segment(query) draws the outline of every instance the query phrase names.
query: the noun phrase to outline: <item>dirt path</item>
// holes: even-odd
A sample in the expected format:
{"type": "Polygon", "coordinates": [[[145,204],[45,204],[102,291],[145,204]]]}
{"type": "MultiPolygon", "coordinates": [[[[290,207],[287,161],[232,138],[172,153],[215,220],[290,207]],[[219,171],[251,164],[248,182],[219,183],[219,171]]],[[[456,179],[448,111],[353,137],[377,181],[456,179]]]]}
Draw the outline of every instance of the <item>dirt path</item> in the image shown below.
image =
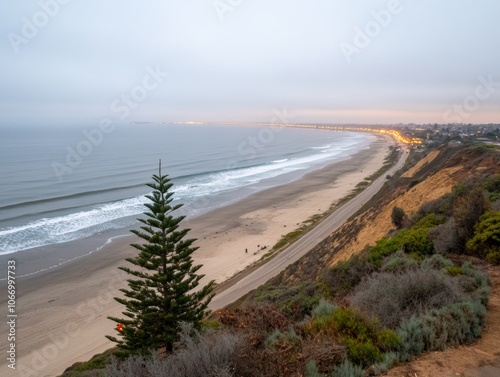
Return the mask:
{"type": "Polygon", "coordinates": [[[491,280],[492,288],[488,309],[487,323],[482,336],[479,340],[468,346],[462,346],[455,348],[448,349],[442,352],[435,352],[427,354],[411,362],[402,365],[390,370],[387,376],[392,377],[454,377],[458,376],[465,377],[500,377],[500,267],[495,267],[489,266],[485,268],[491,280]]]}

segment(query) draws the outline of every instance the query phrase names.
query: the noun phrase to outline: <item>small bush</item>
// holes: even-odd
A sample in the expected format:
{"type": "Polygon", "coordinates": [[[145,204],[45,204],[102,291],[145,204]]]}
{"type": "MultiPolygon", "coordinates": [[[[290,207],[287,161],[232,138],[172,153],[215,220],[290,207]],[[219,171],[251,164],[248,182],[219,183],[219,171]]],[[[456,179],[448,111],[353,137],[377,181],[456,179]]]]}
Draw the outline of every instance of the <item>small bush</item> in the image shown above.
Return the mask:
{"type": "Polygon", "coordinates": [[[346,360],[341,364],[334,368],[332,376],[335,377],[362,377],[364,376],[364,372],[362,368],[358,366],[351,363],[350,361],[346,360]]]}
{"type": "Polygon", "coordinates": [[[402,321],[397,330],[397,334],[401,340],[400,361],[409,361],[415,356],[420,355],[425,349],[426,345],[425,341],[426,337],[424,331],[421,320],[414,315],[410,318],[402,321]]]}
{"type": "Polygon", "coordinates": [[[487,275],[483,272],[476,268],[474,268],[470,262],[466,262],[461,266],[462,270],[462,274],[473,279],[475,286],[474,288],[478,291],[490,288],[489,287],[489,283],[487,275]]]}
{"type": "Polygon", "coordinates": [[[394,239],[406,253],[412,253],[422,257],[430,255],[434,253],[434,247],[429,235],[429,231],[436,226],[442,223],[442,218],[441,218],[434,214],[429,214],[416,223],[409,229],[405,229],[397,234],[394,239]]]}
{"type": "Polygon", "coordinates": [[[297,335],[294,329],[291,329],[287,332],[283,333],[279,330],[276,330],[271,334],[267,338],[265,343],[267,347],[274,350],[277,344],[284,345],[288,345],[294,347],[298,347],[301,345],[302,339],[301,337],[297,335]]]}
{"type": "Polygon", "coordinates": [[[382,350],[385,351],[396,350],[400,348],[401,342],[397,334],[393,331],[386,328],[383,328],[378,332],[377,337],[377,343],[382,350]]]}
{"type": "Polygon", "coordinates": [[[399,348],[399,338],[395,333],[388,329],[381,328],[374,322],[364,317],[359,313],[351,309],[339,308],[327,316],[313,318],[308,327],[309,331],[313,334],[321,334],[335,337],[345,345],[349,360],[357,364],[365,366],[369,365],[377,361],[381,360],[383,351],[390,350],[395,350],[399,348]]]}
{"type": "Polygon", "coordinates": [[[356,364],[361,366],[366,367],[374,363],[382,360],[382,354],[380,350],[370,341],[363,341],[355,339],[349,337],[345,340],[345,344],[347,351],[349,360],[356,364]]]}
{"type": "Polygon", "coordinates": [[[399,362],[399,354],[395,352],[389,352],[383,355],[383,360],[380,362],[373,365],[373,372],[375,375],[379,375],[386,372],[395,365],[399,362]]]}
{"type": "Polygon", "coordinates": [[[456,345],[476,339],[481,333],[485,322],[486,310],[485,306],[477,302],[466,300],[465,301],[436,310],[428,313],[422,317],[422,325],[426,332],[426,350],[432,351],[445,349],[448,345],[456,345]]]}
{"type": "Polygon", "coordinates": [[[343,337],[348,337],[364,341],[376,338],[377,330],[376,324],[368,320],[359,313],[351,309],[341,308],[333,312],[329,317],[334,326],[334,332],[339,334],[343,337]]]}
{"type": "Polygon", "coordinates": [[[478,223],[481,217],[486,211],[488,207],[488,202],[483,193],[483,188],[480,186],[474,186],[469,190],[465,196],[458,199],[457,200],[454,207],[453,213],[456,223],[456,228],[458,237],[459,245],[464,248],[468,240],[472,238],[474,234],[475,225],[478,223]]]}
{"type": "Polygon", "coordinates": [[[490,249],[487,254],[486,256],[486,260],[491,263],[495,265],[500,265],[500,248],[496,248],[494,249],[490,249]]]}
{"type": "Polygon", "coordinates": [[[319,371],[314,360],[309,360],[306,365],[305,372],[305,377],[323,377],[323,376],[319,371]]]}
{"type": "Polygon", "coordinates": [[[350,301],[353,306],[370,315],[376,316],[384,326],[395,328],[402,319],[407,319],[416,314],[422,314],[428,310],[440,307],[456,301],[462,296],[462,291],[453,278],[439,271],[434,270],[419,269],[396,273],[377,273],[364,280],[357,288],[350,301]]]}
{"type": "Polygon", "coordinates": [[[484,187],[490,194],[490,199],[491,201],[495,201],[496,199],[492,197],[495,196],[496,198],[500,197],[500,174],[495,174],[487,178],[484,183],[484,187]]]}
{"type": "Polygon", "coordinates": [[[326,300],[322,298],[321,298],[317,306],[312,310],[312,314],[313,318],[325,317],[329,315],[335,310],[339,307],[326,300]]]}
{"type": "Polygon", "coordinates": [[[439,254],[436,254],[422,261],[421,266],[422,270],[428,270],[432,269],[437,270],[441,270],[445,269],[449,267],[453,267],[453,262],[439,254]]]}
{"type": "Polygon", "coordinates": [[[461,268],[462,273],[461,280],[467,279],[473,283],[475,290],[471,290],[466,298],[438,309],[431,310],[419,316],[413,316],[400,324],[397,330],[401,343],[399,357],[401,361],[407,361],[425,351],[441,350],[450,345],[456,345],[475,340],[481,333],[486,319],[486,307],[489,289],[488,282],[486,275],[473,267],[467,262],[461,268]]]}
{"type": "Polygon", "coordinates": [[[106,367],[106,376],[113,377],[127,377],[131,376],[138,377],[174,376],[183,377],[220,377],[220,370],[226,370],[228,366],[233,363],[236,351],[244,342],[236,335],[222,331],[218,331],[211,334],[203,335],[193,329],[191,325],[182,324],[181,340],[173,354],[161,357],[155,352],[148,356],[133,356],[121,362],[116,359],[106,367]]]}
{"type": "Polygon", "coordinates": [[[441,224],[430,230],[428,235],[433,244],[435,252],[441,254],[446,254],[454,251],[456,252],[460,246],[458,236],[456,229],[455,219],[451,217],[443,224],[441,224]]]}
{"type": "Polygon", "coordinates": [[[388,272],[393,272],[391,273],[405,271],[411,269],[417,269],[419,266],[417,262],[402,251],[401,250],[386,258],[384,260],[382,264],[381,271],[388,272]]]}
{"type": "Polygon", "coordinates": [[[387,238],[385,237],[377,241],[375,246],[370,249],[367,255],[367,259],[373,266],[377,268],[381,267],[384,259],[389,256],[395,253],[401,249],[401,245],[398,239],[394,238],[387,238]]]}
{"type": "Polygon", "coordinates": [[[461,276],[463,273],[462,268],[458,266],[451,266],[446,268],[446,273],[451,276],[461,276]]]}
{"type": "Polygon", "coordinates": [[[493,263],[497,261],[497,257],[500,252],[500,211],[490,211],[482,215],[479,222],[475,227],[473,236],[467,243],[467,248],[479,257],[485,257],[493,263]]]}
{"type": "Polygon", "coordinates": [[[391,219],[394,226],[398,229],[400,229],[403,225],[404,220],[406,216],[405,212],[402,208],[398,207],[393,207],[393,209],[391,215],[391,219]]]}

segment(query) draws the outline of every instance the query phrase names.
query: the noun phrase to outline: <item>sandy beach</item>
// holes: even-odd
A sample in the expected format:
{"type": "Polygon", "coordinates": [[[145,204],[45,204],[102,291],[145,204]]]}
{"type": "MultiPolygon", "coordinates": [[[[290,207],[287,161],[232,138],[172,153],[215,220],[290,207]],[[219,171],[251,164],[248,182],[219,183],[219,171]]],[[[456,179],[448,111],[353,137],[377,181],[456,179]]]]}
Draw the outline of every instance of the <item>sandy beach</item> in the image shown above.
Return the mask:
{"type": "MultiPolygon", "coordinates": [[[[17,294],[16,345],[17,363],[15,371],[8,368],[5,357],[0,362],[0,375],[5,376],[53,376],[61,373],[74,362],[87,360],[93,355],[114,346],[103,336],[113,334],[113,323],[107,319],[108,315],[120,315],[123,307],[112,299],[124,285],[127,277],[116,268],[127,264],[124,259],[137,253],[129,244],[137,241],[136,236],[127,236],[116,240],[97,251],[56,268],[17,281],[17,294]]],[[[222,282],[261,258],[283,235],[297,228],[312,215],[324,212],[334,203],[349,193],[358,183],[381,167],[392,140],[378,137],[367,150],[362,150],[350,158],[310,173],[298,181],[255,194],[239,202],[210,212],[185,223],[191,230],[188,236],[199,239],[196,244],[199,248],[194,255],[195,262],[203,265],[201,272],[206,275],[205,282],[212,279],[222,282]]],[[[12,255],[18,266],[23,266],[23,261],[54,258],[49,264],[57,265],[57,256],[39,253],[19,253],[12,255]]],[[[7,313],[5,297],[1,297],[1,313],[7,313]]],[[[5,339],[0,345],[0,349],[5,355],[6,343],[5,339]]]]}

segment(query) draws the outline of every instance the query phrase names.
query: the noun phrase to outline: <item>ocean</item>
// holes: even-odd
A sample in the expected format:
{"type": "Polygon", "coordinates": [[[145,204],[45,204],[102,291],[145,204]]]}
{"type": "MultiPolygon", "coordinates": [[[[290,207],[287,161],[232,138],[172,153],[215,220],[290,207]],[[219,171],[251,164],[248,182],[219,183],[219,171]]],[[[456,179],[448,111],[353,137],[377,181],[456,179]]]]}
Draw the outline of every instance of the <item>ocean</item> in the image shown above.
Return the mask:
{"type": "Polygon", "coordinates": [[[158,161],[162,160],[162,172],[172,179],[175,202],[185,204],[177,213],[191,217],[199,215],[218,207],[230,204],[257,192],[298,179],[310,171],[344,159],[362,149],[368,148],[374,136],[367,134],[265,126],[133,124],[117,127],[113,130],[88,127],[3,129],[0,144],[0,172],[1,186],[0,209],[0,255],[15,253],[23,250],[54,245],[99,236],[104,239],[127,233],[130,228],[138,225],[136,218],[144,211],[145,195],[151,191],[145,184],[151,181],[151,176],[158,173],[158,161]]]}

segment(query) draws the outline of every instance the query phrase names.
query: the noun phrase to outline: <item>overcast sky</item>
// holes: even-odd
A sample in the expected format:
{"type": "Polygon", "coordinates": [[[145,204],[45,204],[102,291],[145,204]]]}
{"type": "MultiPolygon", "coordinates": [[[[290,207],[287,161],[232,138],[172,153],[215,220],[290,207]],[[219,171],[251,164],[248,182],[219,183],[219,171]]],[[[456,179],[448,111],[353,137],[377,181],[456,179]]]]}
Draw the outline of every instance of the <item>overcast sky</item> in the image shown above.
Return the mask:
{"type": "Polygon", "coordinates": [[[500,123],[500,0],[381,0],[155,0],[143,1],[105,0],[1,0],[0,19],[0,125],[88,125],[107,117],[117,122],[154,121],[272,121],[277,110],[296,122],[364,123],[429,122],[500,123]]]}

